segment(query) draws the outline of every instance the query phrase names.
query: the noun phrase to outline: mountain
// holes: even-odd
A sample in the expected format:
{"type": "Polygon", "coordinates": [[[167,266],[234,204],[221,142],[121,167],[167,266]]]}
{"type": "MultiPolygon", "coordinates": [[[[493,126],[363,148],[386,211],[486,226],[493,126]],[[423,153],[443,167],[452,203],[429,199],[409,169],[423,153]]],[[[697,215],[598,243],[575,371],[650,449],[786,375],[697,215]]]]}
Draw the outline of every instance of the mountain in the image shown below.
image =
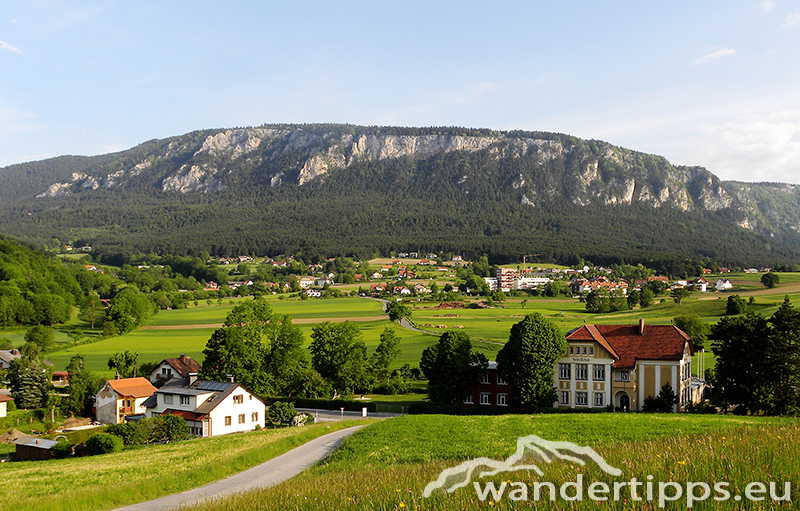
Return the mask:
{"type": "Polygon", "coordinates": [[[504,132],[481,129],[372,127],[345,125],[265,125],[260,127],[198,131],[168,139],[148,141],[127,151],[93,157],[68,156],[0,168],[0,232],[45,244],[72,243],[91,244],[102,253],[141,252],[236,254],[301,254],[314,258],[330,255],[371,255],[396,250],[449,251],[471,255],[487,253],[496,260],[517,259],[524,254],[541,254],[542,259],[564,261],[580,256],[597,262],[678,261],[715,261],[722,264],[771,265],[800,261],[800,187],[791,184],[723,182],[705,168],[674,166],[664,158],[617,147],[605,142],[543,132],[504,132]]]}

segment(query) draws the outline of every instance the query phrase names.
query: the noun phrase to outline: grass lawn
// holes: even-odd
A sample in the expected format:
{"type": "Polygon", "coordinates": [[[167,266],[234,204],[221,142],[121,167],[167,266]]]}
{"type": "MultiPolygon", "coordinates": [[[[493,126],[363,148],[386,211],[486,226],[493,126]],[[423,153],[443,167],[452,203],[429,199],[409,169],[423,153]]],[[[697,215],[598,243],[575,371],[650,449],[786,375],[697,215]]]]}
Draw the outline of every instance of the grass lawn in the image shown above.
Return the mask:
{"type": "MultiPolygon", "coordinates": [[[[750,418],[722,416],[623,414],[561,414],[553,415],[482,417],[407,416],[378,423],[362,430],[348,440],[323,463],[278,486],[191,508],[196,510],[395,509],[399,510],[504,509],[658,509],[658,502],[632,502],[628,487],[622,493],[624,500],[599,504],[588,499],[586,487],[597,480],[611,486],[617,481],[647,481],[650,474],[657,483],[728,482],[731,494],[741,494],[747,484],[754,481],[779,482],[779,495],[783,495],[783,482],[793,483],[792,499],[797,501],[798,474],[796,460],[800,452],[800,426],[796,419],[750,418]],[[480,501],[472,484],[449,493],[438,490],[425,499],[422,490],[444,470],[481,456],[501,460],[515,452],[517,438],[535,434],[549,441],[567,441],[591,447],[611,465],[622,470],[621,477],[604,474],[590,459],[585,466],[573,461],[554,460],[551,464],[532,459],[545,473],[540,478],[528,469],[482,478],[475,471],[472,481],[502,483],[520,481],[532,487],[535,481],[552,482],[558,489],[563,483],[576,481],[579,473],[585,481],[584,502],[568,502],[556,494],[556,502],[548,502],[546,489],[541,503],[512,502],[507,499],[480,501]]],[[[695,503],[693,509],[773,509],[771,502],[717,502],[712,499],[695,503]]],[[[686,509],[685,500],[666,504],[665,509],[686,509]]],[[[785,501],[775,509],[790,509],[785,501]]]]}
{"type": "Polygon", "coordinates": [[[109,509],[183,491],[218,480],[256,465],[321,435],[359,423],[359,420],[320,424],[299,428],[282,428],[160,445],[147,446],[119,453],[91,457],[49,461],[4,463],[0,467],[0,509],[33,511],[40,510],[96,510],[109,509]]]}

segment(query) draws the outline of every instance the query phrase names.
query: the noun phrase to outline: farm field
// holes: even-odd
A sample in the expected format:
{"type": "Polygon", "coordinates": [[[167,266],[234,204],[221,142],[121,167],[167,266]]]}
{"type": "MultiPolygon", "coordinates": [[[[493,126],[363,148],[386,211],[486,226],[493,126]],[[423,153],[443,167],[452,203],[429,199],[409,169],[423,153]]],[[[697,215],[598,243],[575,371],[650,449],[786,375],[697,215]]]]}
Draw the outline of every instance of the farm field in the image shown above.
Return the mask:
{"type": "Polygon", "coordinates": [[[364,421],[343,421],[332,423],[324,423],[298,428],[280,428],[209,438],[190,440],[171,444],[146,446],[118,453],[89,457],[60,460],[6,463],[0,464],[0,477],[4,481],[0,488],[0,509],[6,511],[67,510],[84,511],[109,509],[183,491],[215,481],[254,466],[324,434],[358,424],[364,421]]]}
{"type": "MultiPolygon", "coordinates": [[[[280,485],[192,508],[197,511],[296,509],[421,509],[432,510],[471,509],[515,509],[521,506],[537,509],[658,509],[657,493],[650,502],[633,502],[626,487],[620,500],[600,504],[587,499],[586,487],[597,481],[612,487],[615,481],[649,481],[671,483],[705,482],[712,486],[718,482],[728,482],[731,495],[741,495],[750,482],[777,482],[777,495],[784,495],[784,483],[790,482],[792,502],[797,500],[799,479],[795,460],[800,453],[800,425],[796,419],[713,416],[626,414],[562,414],[554,415],[481,417],[427,416],[404,416],[369,426],[344,442],[325,462],[280,485]],[[556,502],[549,502],[546,489],[540,502],[511,502],[508,497],[481,501],[471,483],[448,494],[439,489],[426,499],[422,490],[445,469],[482,456],[501,461],[515,452],[517,438],[535,435],[550,441],[566,441],[593,448],[609,464],[622,470],[622,476],[610,476],[585,457],[586,465],[556,459],[550,464],[533,460],[545,473],[540,477],[526,470],[507,472],[480,479],[476,470],[471,481],[493,481],[498,489],[502,483],[521,481],[531,487],[535,481],[550,481],[557,487],[583,476],[585,501],[568,502],[556,494],[556,502]]],[[[789,502],[717,502],[713,498],[695,503],[692,509],[789,509],[789,502]]],[[[680,499],[673,503],[665,502],[664,509],[687,509],[686,501],[680,499]]],[[[637,495],[647,495],[642,485],[637,495]]]]}

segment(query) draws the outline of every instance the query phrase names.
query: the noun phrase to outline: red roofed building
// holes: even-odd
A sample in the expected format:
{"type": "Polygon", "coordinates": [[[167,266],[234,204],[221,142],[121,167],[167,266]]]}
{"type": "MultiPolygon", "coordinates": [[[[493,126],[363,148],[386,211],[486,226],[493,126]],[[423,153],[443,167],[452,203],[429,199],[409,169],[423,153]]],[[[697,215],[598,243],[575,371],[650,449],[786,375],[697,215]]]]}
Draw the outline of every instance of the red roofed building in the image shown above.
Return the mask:
{"type": "Polygon", "coordinates": [[[164,359],[149,375],[149,381],[155,384],[160,381],[168,381],[177,378],[184,378],[188,377],[190,373],[199,373],[201,369],[201,365],[191,357],[184,354],[182,354],[177,358],[164,359]]]}
{"type": "Polygon", "coordinates": [[[669,382],[680,400],[675,410],[682,409],[691,399],[691,359],[693,348],[689,335],[673,325],[646,325],[641,319],[638,325],[585,325],[567,334],[568,352],[556,363],[555,376],[559,407],[580,408],[603,408],[610,404],[622,410],[640,411],[647,396],[656,397],[664,384],[669,382]]]}
{"type": "Polygon", "coordinates": [[[145,378],[141,377],[109,380],[99,390],[95,397],[96,419],[103,424],[117,424],[123,422],[126,417],[132,415],[142,415],[146,412],[142,406],[145,400],[151,396],[157,389],[145,378]]]}

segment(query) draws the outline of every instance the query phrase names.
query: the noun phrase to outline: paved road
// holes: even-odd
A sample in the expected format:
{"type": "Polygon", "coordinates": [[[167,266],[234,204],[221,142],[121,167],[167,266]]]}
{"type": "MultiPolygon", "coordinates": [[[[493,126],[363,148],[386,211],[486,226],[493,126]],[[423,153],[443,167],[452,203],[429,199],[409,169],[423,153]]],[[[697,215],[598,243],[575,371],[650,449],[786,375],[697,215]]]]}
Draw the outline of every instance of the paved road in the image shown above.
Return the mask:
{"type": "Polygon", "coordinates": [[[114,511],[161,511],[199,503],[206,500],[222,498],[234,494],[275,485],[298,474],[315,463],[322,460],[342,443],[343,439],[351,435],[364,425],[348,428],[325,435],[250,469],[208,485],[165,497],[120,508],[114,511]]]}

